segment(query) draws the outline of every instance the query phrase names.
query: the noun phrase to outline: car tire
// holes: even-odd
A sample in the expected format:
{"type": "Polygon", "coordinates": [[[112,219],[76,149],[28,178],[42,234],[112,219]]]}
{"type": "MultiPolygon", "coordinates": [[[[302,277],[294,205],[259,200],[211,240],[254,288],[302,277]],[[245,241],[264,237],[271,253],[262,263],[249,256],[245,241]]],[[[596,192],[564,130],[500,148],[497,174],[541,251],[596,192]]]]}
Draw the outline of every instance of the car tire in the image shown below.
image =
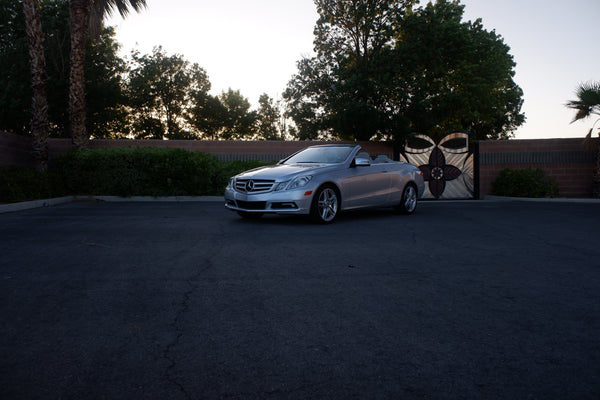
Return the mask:
{"type": "Polygon", "coordinates": [[[262,217],[263,213],[257,213],[241,211],[237,211],[238,215],[245,219],[258,219],[262,217]]]}
{"type": "Polygon", "coordinates": [[[405,186],[403,192],[401,202],[395,208],[399,213],[408,215],[413,213],[416,209],[418,201],[418,194],[417,189],[415,185],[410,183],[405,186]]]}
{"type": "Polygon", "coordinates": [[[333,222],[339,213],[340,203],[340,196],[335,186],[328,184],[322,186],[318,189],[313,197],[311,207],[310,213],[312,220],[318,223],[325,224],[333,222]]]}

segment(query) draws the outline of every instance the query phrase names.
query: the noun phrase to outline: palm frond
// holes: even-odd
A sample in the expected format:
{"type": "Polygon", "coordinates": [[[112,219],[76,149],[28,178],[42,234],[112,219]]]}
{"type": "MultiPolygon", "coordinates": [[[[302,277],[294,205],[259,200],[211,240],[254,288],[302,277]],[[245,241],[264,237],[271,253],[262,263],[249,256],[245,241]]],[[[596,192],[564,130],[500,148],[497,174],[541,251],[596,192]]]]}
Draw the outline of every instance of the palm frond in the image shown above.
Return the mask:
{"type": "Polygon", "coordinates": [[[137,12],[138,12],[147,7],[146,0],[90,0],[90,14],[89,18],[90,22],[89,28],[91,37],[97,38],[100,33],[103,21],[108,17],[112,16],[116,10],[124,19],[132,9],[137,12]]]}
{"type": "Polygon", "coordinates": [[[586,118],[593,114],[600,114],[600,82],[589,82],[580,84],[576,91],[577,100],[572,100],[567,102],[566,106],[577,111],[576,115],[572,122],[586,118]]]}
{"type": "Polygon", "coordinates": [[[569,107],[574,109],[577,110],[576,114],[574,118],[571,122],[572,123],[576,121],[584,119],[590,116],[592,111],[591,108],[581,105],[573,106],[569,105],[569,107]]]}
{"type": "Polygon", "coordinates": [[[141,11],[141,10],[147,6],[146,0],[94,0],[94,7],[101,12],[103,16],[112,16],[115,10],[115,8],[124,19],[132,9],[137,12],[141,11]]]}

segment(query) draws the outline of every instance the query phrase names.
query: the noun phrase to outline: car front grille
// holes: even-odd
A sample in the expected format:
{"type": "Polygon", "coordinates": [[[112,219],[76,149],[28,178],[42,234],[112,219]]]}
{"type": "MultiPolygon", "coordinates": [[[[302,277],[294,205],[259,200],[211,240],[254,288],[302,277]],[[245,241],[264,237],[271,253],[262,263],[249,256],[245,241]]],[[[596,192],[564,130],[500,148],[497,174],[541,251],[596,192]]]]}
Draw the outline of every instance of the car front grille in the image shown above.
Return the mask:
{"type": "Polygon", "coordinates": [[[235,189],[240,192],[247,193],[261,193],[270,191],[273,187],[274,183],[274,180],[269,180],[247,179],[238,179],[235,184],[235,189]]]}

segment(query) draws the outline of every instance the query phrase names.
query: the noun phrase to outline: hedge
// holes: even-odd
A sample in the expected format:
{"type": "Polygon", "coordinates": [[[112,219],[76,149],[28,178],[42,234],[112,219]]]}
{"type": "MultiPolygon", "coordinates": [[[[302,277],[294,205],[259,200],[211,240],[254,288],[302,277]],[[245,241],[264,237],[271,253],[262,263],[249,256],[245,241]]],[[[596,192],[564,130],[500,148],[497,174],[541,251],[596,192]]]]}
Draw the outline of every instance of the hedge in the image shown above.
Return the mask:
{"type": "Polygon", "coordinates": [[[46,173],[17,167],[3,168],[0,174],[0,202],[11,202],[68,195],[79,195],[154,196],[181,196],[222,195],[230,177],[245,170],[269,164],[258,161],[242,161],[220,162],[212,155],[199,152],[192,152],[181,149],[144,147],[145,148],[113,148],[74,150],[59,157],[51,163],[50,171],[46,173]]]}
{"type": "Polygon", "coordinates": [[[552,178],[542,169],[535,169],[529,168],[516,170],[506,168],[501,171],[496,179],[492,183],[492,195],[512,197],[527,197],[532,198],[551,197],[555,197],[559,195],[559,189],[556,180],[552,178]]]}
{"type": "Polygon", "coordinates": [[[41,199],[65,196],[66,192],[60,176],[53,172],[43,173],[39,171],[15,166],[0,167],[0,203],[7,203],[41,199]]]}

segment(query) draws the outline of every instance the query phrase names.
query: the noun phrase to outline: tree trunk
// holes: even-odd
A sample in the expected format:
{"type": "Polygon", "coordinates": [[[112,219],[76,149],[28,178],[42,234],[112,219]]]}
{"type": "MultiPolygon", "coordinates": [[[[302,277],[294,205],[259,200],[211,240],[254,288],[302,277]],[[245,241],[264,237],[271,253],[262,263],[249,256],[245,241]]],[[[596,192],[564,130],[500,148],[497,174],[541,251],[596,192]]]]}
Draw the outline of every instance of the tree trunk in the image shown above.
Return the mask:
{"type": "Polygon", "coordinates": [[[69,100],[69,114],[70,132],[73,144],[78,149],[82,149],[87,147],[88,141],[88,137],[85,126],[85,86],[84,65],[86,50],[86,42],[89,13],[89,1],[85,0],[70,0],[70,7],[71,52],[70,57],[70,77],[69,100]]]}
{"type": "Polygon", "coordinates": [[[24,13],[28,40],[32,86],[32,109],[31,130],[33,138],[33,151],[38,163],[38,168],[43,171],[47,170],[48,158],[48,150],[47,139],[49,134],[48,129],[48,111],[46,91],[46,84],[47,78],[43,44],[44,36],[43,36],[38,0],[23,0],[24,13]]]}

